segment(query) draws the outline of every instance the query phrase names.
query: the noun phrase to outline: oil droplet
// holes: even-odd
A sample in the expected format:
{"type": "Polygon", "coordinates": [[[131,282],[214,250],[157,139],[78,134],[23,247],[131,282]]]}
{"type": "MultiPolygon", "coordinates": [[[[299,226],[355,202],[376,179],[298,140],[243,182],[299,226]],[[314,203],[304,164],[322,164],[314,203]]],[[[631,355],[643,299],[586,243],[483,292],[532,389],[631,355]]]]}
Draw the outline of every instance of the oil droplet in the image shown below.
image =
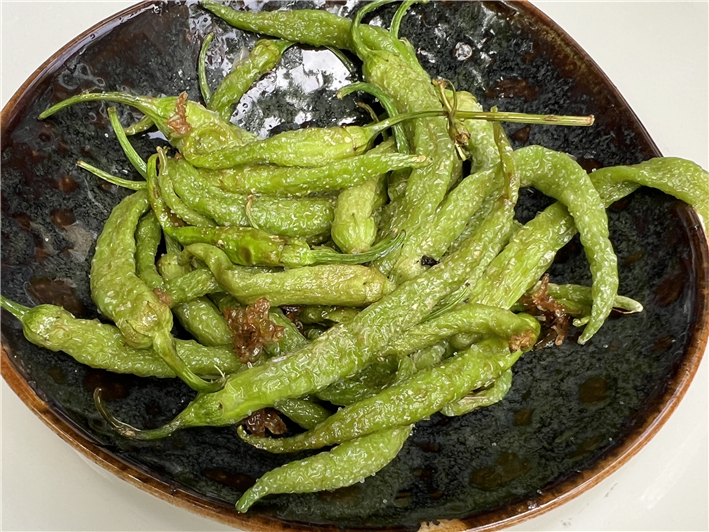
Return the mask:
{"type": "Polygon", "coordinates": [[[460,42],[456,44],[454,51],[454,56],[460,61],[464,61],[468,59],[472,56],[473,50],[471,46],[466,43],[460,42]]]}

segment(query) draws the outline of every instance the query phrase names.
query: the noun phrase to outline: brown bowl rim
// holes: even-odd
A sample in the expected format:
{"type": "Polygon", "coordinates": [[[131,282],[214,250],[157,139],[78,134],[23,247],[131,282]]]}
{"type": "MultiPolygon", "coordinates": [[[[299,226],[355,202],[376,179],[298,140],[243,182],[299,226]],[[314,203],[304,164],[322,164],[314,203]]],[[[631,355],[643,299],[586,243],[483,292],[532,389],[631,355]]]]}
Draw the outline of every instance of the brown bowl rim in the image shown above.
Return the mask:
{"type": "MultiPolygon", "coordinates": [[[[640,425],[627,435],[621,444],[609,452],[589,469],[576,474],[535,498],[511,504],[463,519],[441,520],[434,523],[421,523],[420,531],[433,532],[490,531],[502,529],[541,515],[577,497],[605,479],[636,455],[659,431],[680,403],[697,372],[709,339],[709,246],[699,218],[691,208],[684,206],[680,210],[680,217],[690,236],[690,247],[698,286],[693,313],[697,317],[692,324],[687,351],[670,382],[640,425]]],[[[271,532],[275,530],[294,532],[343,532],[344,529],[335,526],[283,521],[274,517],[256,513],[240,514],[223,503],[197,494],[151,475],[148,471],[109,452],[75,426],[73,422],[38,396],[11,361],[7,348],[0,343],[0,372],[11,389],[30,410],[58,436],[91,461],[129,483],[165,501],[209,519],[250,532],[271,532]]],[[[72,54],[91,36],[101,36],[123,22],[162,2],[158,0],[148,0],[130,7],[98,23],[70,41],[34,71],[7,103],[0,115],[0,137],[4,137],[17,117],[17,110],[34,85],[42,79],[43,74],[72,54]]],[[[585,58],[586,65],[603,79],[625,111],[630,113],[641,127],[639,133],[658,157],[661,153],[618,89],[589,55],[557,24],[527,0],[513,2],[514,9],[535,20],[557,35],[568,50],[585,58]]],[[[403,530],[402,526],[376,528],[357,528],[358,532],[392,530],[403,530]]]]}

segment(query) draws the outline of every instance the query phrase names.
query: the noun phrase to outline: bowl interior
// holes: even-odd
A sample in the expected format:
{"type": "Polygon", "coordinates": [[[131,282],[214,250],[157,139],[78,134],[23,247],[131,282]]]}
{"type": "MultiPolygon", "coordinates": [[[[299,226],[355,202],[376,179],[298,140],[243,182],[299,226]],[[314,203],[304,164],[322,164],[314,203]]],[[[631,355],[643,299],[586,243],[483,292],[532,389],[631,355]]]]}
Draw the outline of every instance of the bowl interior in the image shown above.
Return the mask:
{"type": "MultiPolygon", "coordinates": [[[[682,380],[678,368],[687,366],[706,304],[700,291],[706,279],[699,263],[707,258],[685,205],[658,192],[642,189],[608,209],[611,237],[619,259],[620,292],[643,303],[646,312],[628,316],[614,315],[586,347],[576,345],[577,331],[562,346],[527,353],[514,367],[514,386],[502,403],[453,419],[438,414],[418,424],[396,460],[362,484],[330,492],[270,497],[253,509],[263,522],[371,528],[414,527],[422,521],[461,518],[468,524],[483,524],[532,510],[596,474],[641,436],[682,380]]],[[[257,37],[232,29],[194,4],[173,2],[132,9],[131,14],[72,44],[7,106],[2,119],[2,294],[23,304],[57,303],[81,318],[99,317],[89,293],[89,270],[94,243],[110,211],[128,192],[100,182],[74,165],[80,158],[114,174],[138,178],[123,157],[109,125],[105,104],[80,104],[41,122],[35,117],[53,103],[82,91],[121,90],[154,96],[186,93],[199,101],[196,67],[200,44],[207,33],[216,31],[208,71],[213,88],[257,37]]],[[[546,18],[527,4],[487,2],[435,2],[413,7],[401,26],[401,34],[412,42],[422,64],[432,76],[450,79],[458,89],[472,92],[484,106],[535,113],[595,114],[598,122],[593,129],[510,125],[506,128],[515,146],[538,144],[574,155],[586,169],[634,163],[660,154],[635,116],[595,64],[546,18]]],[[[17,321],[2,311],[2,342],[13,368],[66,424],[66,432],[78,431],[120,463],[157,479],[164,485],[202,500],[227,520],[240,519],[232,508],[241,493],[266,471],[306,454],[279,456],[260,452],[243,443],[230,428],[193,428],[157,442],[130,442],[116,436],[96,413],[91,394],[100,385],[115,416],[138,427],[156,427],[173,418],[195,395],[180,382],[118,375],[80,365],[63,353],[53,353],[28,344],[17,321]]],[[[261,136],[301,127],[368,122],[352,96],[338,101],[335,91],[355,79],[331,52],[296,45],[287,51],[279,65],[244,96],[232,120],[261,136]]],[[[552,281],[590,284],[590,273],[577,237],[559,253],[550,271],[552,281]]],[[[523,190],[517,217],[524,223],[551,202],[539,194],[523,190]]],[[[134,147],[146,158],[165,142],[159,134],[148,133],[135,137],[134,147]]],[[[389,22],[393,7],[377,11],[374,23],[389,22]]],[[[118,107],[124,124],[140,116],[131,109],[118,107]]],[[[350,2],[325,6],[343,15],[351,12],[350,2]]],[[[286,2],[286,7],[312,7],[312,3],[286,2]]],[[[284,2],[270,2],[263,9],[284,8],[284,2]]]]}

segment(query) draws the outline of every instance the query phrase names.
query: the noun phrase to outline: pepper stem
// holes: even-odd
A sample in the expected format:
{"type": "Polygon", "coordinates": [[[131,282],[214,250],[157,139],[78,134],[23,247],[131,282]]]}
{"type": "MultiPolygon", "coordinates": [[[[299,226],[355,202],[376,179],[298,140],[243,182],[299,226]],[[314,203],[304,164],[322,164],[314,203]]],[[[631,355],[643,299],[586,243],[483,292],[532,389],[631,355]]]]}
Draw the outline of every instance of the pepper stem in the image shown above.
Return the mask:
{"type": "Polygon", "coordinates": [[[374,261],[387,255],[403,244],[405,236],[405,230],[395,234],[391,235],[383,239],[366,252],[360,253],[344,254],[338,253],[330,249],[319,249],[311,250],[309,254],[313,264],[361,264],[374,261]]]}
{"type": "Polygon", "coordinates": [[[102,92],[100,93],[90,93],[80,94],[61,101],[43,112],[39,115],[39,119],[44,119],[67,107],[78,103],[96,101],[109,101],[124,104],[134,107],[146,115],[150,117],[151,120],[162,119],[156,104],[158,100],[155,98],[143,96],[135,96],[127,93],[115,92],[102,92]]]}
{"type": "Polygon", "coordinates": [[[200,90],[206,106],[208,105],[211,97],[211,91],[209,87],[206,75],[206,59],[208,48],[214,37],[214,33],[212,32],[207,35],[204,40],[200,50],[198,66],[198,73],[200,90]]]}
{"type": "Polygon", "coordinates": [[[180,428],[181,424],[179,417],[167,424],[156,429],[146,430],[141,430],[134,427],[117,419],[108,411],[102,398],[102,388],[95,388],[93,395],[94,403],[99,413],[108,424],[121,435],[127,438],[135,440],[152,440],[164,438],[170,435],[180,428]]]}
{"type": "Polygon", "coordinates": [[[406,13],[409,9],[414,3],[427,3],[427,0],[407,0],[402,2],[395,14],[392,20],[390,27],[390,33],[394,39],[398,39],[398,35],[400,27],[401,22],[406,13]]]}
{"type": "Polygon", "coordinates": [[[386,4],[393,2],[395,0],[377,0],[367,4],[358,11],[352,24],[350,32],[355,51],[362,59],[367,60],[363,56],[371,53],[371,49],[365,45],[361,36],[360,26],[363,18],[366,14],[386,4]]]}
{"type": "MultiPolygon", "coordinates": [[[[580,116],[542,115],[511,112],[487,112],[463,111],[457,110],[455,118],[464,119],[475,119],[493,122],[505,122],[531,124],[574,126],[592,126],[595,120],[594,115],[580,116]]],[[[375,134],[407,120],[431,117],[449,116],[447,110],[441,109],[402,114],[365,127],[375,134]]]]}
{"type": "Polygon", "coordinates": [[[147,188],[147,183],[143,181],[135,181],[121,178],[108,173],[95,167],[84,161],[81,160],[77,162],[77,166],[88,171],[94,175],[102,179],[115,185],[133,190],[141,190],[147,188]]]}
{"type": "Polygon", "coordinates": [[[117,112],[115,107],[110,107],[108,110],[109,119],[120,145],[129,161],[138,173],[145,179],[146,174],[146,163],[135,150],[128,139],[122,126],[118,118],[117,112]]]}
{"type": "Polygon", "coordinates": [[[22,321],[26,314],[30,312],[32,309],[8,299],[1,295],[0,296],[0,306],[4,309],[10,313],[19,320],[22,321]]]}

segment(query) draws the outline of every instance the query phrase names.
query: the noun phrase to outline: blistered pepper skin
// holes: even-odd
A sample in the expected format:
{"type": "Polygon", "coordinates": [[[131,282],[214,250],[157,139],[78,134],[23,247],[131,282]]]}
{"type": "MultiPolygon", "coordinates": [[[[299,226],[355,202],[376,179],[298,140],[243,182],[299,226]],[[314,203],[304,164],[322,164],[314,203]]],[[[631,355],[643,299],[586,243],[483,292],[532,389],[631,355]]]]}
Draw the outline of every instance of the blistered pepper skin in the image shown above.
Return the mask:
{"type": "Polygon", "coordinates": [[[394,170],[412,167],[422,167],[429,164],[423,156],[392,153],[378,146],[364,154],[335,162],[326,166],[312,168],[292,167],[280,167],[264,165],[256,166],[247,166],[215,171],[203,170],[202,175],[210,182],[231,193],[248,194],[303,195],[334,191],[358,185],[375,176],[394,170]]]}
{"type": "Polygon", "coordinates": [[[379,300],[392,289],[391,284],[380,272],[363,266],[331,264],[292,269],[281,272],[267,273],[255,273],[243,267],[235,266],[223,251],[207,244],[192,244],[186,248],[186,252],[205,262],[221,287],[244,304],[249,304],[263,297],[268,297],[273,306],[294,305],[329,305],[362,306],[379,300]]]}
{"type": "Polygon", "coordinates": [[[342,444],[328,452],[320,453],[300,461],[295,461],[270,471],[257,480],[256,484],[247,491],[237,503],[237,511],[246,512],[254,502],[269,494],[280,493],[303,493],[334,489],[351,485],[361,481],[379,471],[396,457],[412,430],[412,426],[405,426],[392,431],[384,431],[359,438],[342,444]]]}
{"type": "MultiPolygon", "coordinates": [[[[81,363],[93,367],[117,373],[133,374],[142,377],[175,378],[176,374],[153,349],[136,349],[125,344],[123,336],[117,327],[94,320],[77,319],[61,307],[45,305],[29,308],[2,298],[3,308],[5,308],[21,321],[25,337],[34,344],[52,351],[62,351],[81,363]]],[[[220,370],[232,375],[244,368],[230,347],[205,347],[193,341],[176,340],[177,353],[194,373],[204,376],[218,376],[220,370]]]]}
{"type": "Polygon", "coordinates": [[[591,179],[597,187],[606,186],[610,188],[627,187],[629,183],[656,188],[693,206],[707,224],[709,219],[709,173],[695,163],[681,158],[667,157],[665,158],[656,158],[630,166],[620,166],[598,169],[591,174],[591,179]]]}
{"type": "Polygon", "coordinates": [[[341,409],[311,431],[288,438],[277,439],[256,437],[240,430],[239,434],[244,440],[260,449],[276,453],[284,453],[324,447],[390,428],[417,422],[440,410],[443,406],[460,399],[474,389],[489,385],[502,375],[521,355],[521,351],[510,352],[504,340],[486,340],[431,368],[421,371],[402,383],[389,387],[376,396],[358,402],[341,409]]]}
{"type": "Polygon", "coordinates": [[[174,339],[171,334],[173,319],[169,306],[159,299],[155,292],[137,275],[135,234],[140,218],[149,207],[148,194],[144,191],[139,191],[122,200],[112,211],[97,241],[92,261],[90,282],[92,297],[100,311],[114,321],[123,334],[128,345],[138,348],[153,348],[180,378],[194,389],[200,391],[215,391],[223,385],[222,381],[208,382],[194,374],[177,353],[174,339]]]}
{"type": "Polygon", "coordinates": [[[588,175],[578,164],[565,154],[549,150],[539,146],[531,146],[517,150],[516,155],[523,182],[558,200],[566,206],[574,220],[592,273],[594,301],[591,318],[578,342],[582,344],[587,342],[598,330],[610,313],[616,296],[619,282],[616,256],[609,238],[608,221],[603,203],[588,175]]]}
{"type": "MultiPolygon", "coordinates": [[[[220,225],[231,226],[248,226],[253,225],[265,231],[282,236],[309,239],[329,234],[334,214],[334,199],[327,197],[299,198],[283,198],[276,196],[252,196],[224,191],[205,178],[199,170],[190,165],[187,161],[165,158],[160,171],[160,180],[164,179],[163,175],[168,177],[175,190],[186,206],[220,225]]],[[[214,223],[192,223],[191,225],[204,226],[215,225],[214,223]]]]}
{"type": "Polygon", "coordinates": [[[233,69],[222,81],[209,98],[208,109],[215,111],[227,122],[231,117],[233,107],[241,98],[246,91],[263,75],[275,67],[284,51],[292,44],[286,41],[273,41],[264,39],[257,42],[251,52],[249,57],[235,65],[233,69]]]}

